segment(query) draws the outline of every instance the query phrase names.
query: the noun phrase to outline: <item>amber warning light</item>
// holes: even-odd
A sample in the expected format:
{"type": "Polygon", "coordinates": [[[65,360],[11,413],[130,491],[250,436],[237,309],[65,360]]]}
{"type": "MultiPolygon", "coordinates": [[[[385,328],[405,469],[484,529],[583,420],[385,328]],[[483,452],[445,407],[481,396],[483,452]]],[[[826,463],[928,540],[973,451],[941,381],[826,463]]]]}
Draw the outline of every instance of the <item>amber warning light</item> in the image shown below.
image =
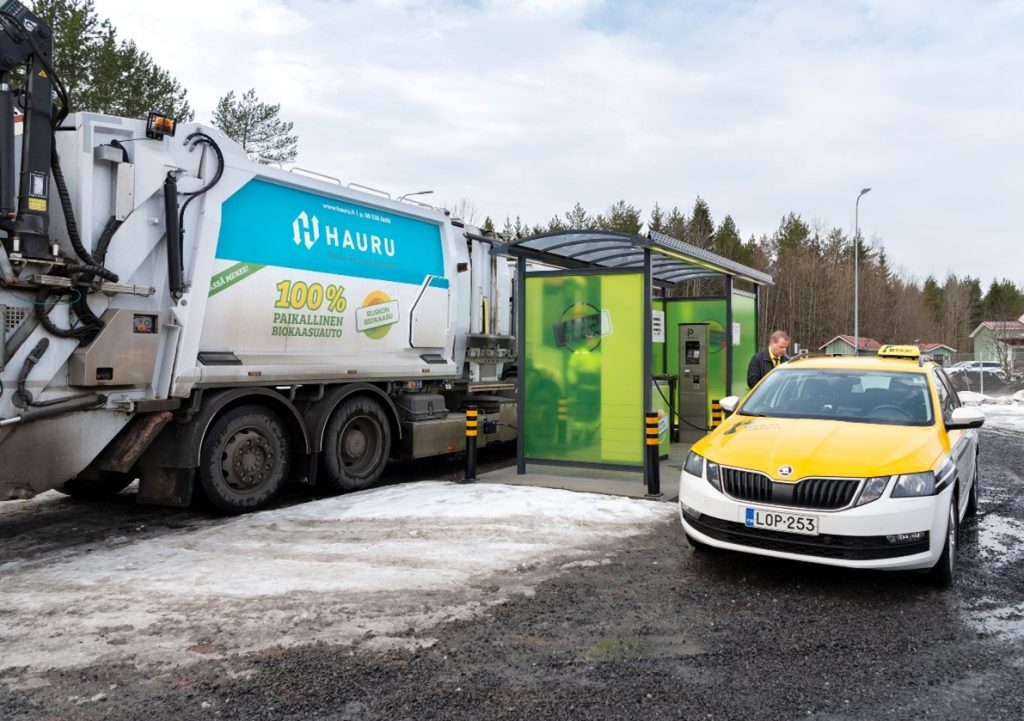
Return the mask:
{"type": "Polygon", "coordinates": [[[166,136],[174,136],[176,128],[176,120],[161,114],[150,112],[148,117],[146,131],[146,137],[153,139],[161,139],[166,136]]]}

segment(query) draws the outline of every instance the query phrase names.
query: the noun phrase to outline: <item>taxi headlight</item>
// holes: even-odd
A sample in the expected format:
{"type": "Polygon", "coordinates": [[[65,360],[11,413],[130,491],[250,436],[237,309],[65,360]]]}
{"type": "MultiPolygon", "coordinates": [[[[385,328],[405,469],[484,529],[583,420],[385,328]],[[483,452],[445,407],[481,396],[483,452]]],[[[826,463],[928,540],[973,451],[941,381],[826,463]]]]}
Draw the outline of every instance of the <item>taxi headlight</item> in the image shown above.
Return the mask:
{"type": "Polygon", "coordinates": [[[706,466],[706,477],[709,483],[717,490],[721,492],[722,490],[721,485],[719,464],[707,461],[706,466]]]}
{"type": "Polygon", "coordinates": [[[897,476],[895,485],[891,495],[892,498],[907,497],[916,497],[933,495],[935,491],[935,474],[930,471],[897,476]]]}
{"type": "Polygon", "coordinates": [[[703,477],[717,490],[721,491],[720,472],[718,464],[706,460],[698,454],[691,451],[688,455],[685,462],[684,467],[685,472],[698,478],[703,477]]]}
{"type": "Polygon", "coordinates": [[[684,466],[684,471],[689,474],[698,477],[698,478],[703,477],[704,461],[703,457],[691,451],[687,457],[684,466]]]}
{"type": "Polygon", "coordinates": [[[878,499],[884,492],[890,480],[889,476],[877,477],[867,479],[855,505],[860,506],[878,499]]]}

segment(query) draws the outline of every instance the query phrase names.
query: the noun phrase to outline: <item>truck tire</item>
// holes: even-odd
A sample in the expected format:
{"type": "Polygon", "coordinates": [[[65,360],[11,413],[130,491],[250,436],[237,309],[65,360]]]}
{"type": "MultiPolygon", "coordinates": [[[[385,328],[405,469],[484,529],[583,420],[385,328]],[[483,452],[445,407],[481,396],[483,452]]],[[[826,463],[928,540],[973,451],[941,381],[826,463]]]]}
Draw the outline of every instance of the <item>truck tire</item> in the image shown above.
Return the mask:
{"type": "Polygon", "coordinates": [[[88,501],[97,501],[107,499],[115,495],[132,483],[133,477],[115,473],[108,473],[97,479],[74,478],[68,481],[56,490],[77,500],[88,501]]]}
{"type": "Polygon", "coordinates": [[[321,476],[324,486],[330,491],[343,492],[365,489],[373,485],[381,476],[390,455],[391,439],[391,429],[385,412],[378,402],[367,396],[355,396],[343,401],[334,411],[325,429],[322,454],[323,472],[321,476]]]}
{"type": "Polygon", "coordinates": [[[245,405],[231,409],[214,421],[204,438],[200,455],[199,475],[201,486],[211,504],[220,511],[235,514],[256,510],[272,499],[280,490],[288,476],[291,460],[291,450],[288,434],[280,418],[272,410],[256,405],[245,405]]]}

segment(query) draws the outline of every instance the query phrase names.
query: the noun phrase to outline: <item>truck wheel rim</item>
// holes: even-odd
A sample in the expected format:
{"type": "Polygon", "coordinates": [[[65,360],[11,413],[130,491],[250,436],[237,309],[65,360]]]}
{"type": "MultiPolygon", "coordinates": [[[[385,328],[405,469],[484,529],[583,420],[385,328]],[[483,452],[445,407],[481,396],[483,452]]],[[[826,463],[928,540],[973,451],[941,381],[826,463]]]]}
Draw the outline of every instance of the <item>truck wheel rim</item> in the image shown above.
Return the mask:
{"type": "Polygon", "coordinates": [[[361,416],[350,419],[343,428],[338,439],[338,454],[346,471],[357,474],[363,473],[372,468],[375,464],[380,444],[380,431],[378,425],[369,417],[361,416]]]}
{"type": "Polygon", "coordinates": [[[260,485],[269,477],[274,465],[275,459],[274,449],[266,436],[261,433],[259,429],[252,427],[246,427],[234,433],[225,445],[221,460],[221,468],[222,476],[226,484],[235,491],[242,492],[250,491],[260,485]]]}

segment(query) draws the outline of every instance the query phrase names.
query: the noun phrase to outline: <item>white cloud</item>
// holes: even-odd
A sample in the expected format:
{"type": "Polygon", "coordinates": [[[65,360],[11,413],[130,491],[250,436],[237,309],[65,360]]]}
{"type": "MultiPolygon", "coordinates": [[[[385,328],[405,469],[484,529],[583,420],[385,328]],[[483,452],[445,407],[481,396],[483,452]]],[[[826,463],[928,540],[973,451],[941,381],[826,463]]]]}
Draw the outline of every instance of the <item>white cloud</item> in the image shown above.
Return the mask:
{"type": "Polygon", "coordinates": [[[262,99],[278,103],[300,136],[299,163],[342,178],[402,192],[433,187],[439,200],[470,199],[482,214],[544,222],[578,201],[598,212],[622,197],[648,211],[655,201],[688,209],[698,193],[707,199],[716,218],[732,213],[744,235],[770,233],[789,210],[851,230],[855,195],[862,186],[875,189],[861,204],[862,231],[882,238],[894,263],[921,277],[950,270],[989,278],[1019,271],[1006,265],[1020,241],[1022,224],[1014,209],[1024,187],[1018,167],[1024,144],[1014,124],[1024,110],[1022,94],[1010,90],[1024,69],[1024,14],[1016,3],[900,2],[619,3],[599,0],[463,2],[263,0],[176,4],[174,12],[125,0],[96,0],[96,11],[145,48],[188,88],[199,119],[208,119],[218,96],[254,86],[262,99]]]}

